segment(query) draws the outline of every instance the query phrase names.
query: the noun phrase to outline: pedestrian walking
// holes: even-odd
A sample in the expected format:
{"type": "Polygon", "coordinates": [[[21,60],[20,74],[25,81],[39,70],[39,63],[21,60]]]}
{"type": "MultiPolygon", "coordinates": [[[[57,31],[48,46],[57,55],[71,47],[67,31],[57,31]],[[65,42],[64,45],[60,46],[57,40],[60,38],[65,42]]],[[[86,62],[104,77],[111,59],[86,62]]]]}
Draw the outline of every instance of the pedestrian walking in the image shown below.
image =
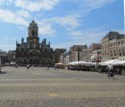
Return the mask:
{"type": "Polygon", "coordinates": [[[28,63],[27,65],[27,70],[28,70],[30,66],[29,65],[28,63]]]}
{"type": "Polygon", "coordinates": [[[109,65],[108,66],[108,78],[111,78],[109,77],[114,78],[114,68],[112,64],[111,64],[109,65]]]}
{"type": "Polygon", "coordinates": [[[18,67],[17,63],[16,65],[16,69],[18,67]]]}

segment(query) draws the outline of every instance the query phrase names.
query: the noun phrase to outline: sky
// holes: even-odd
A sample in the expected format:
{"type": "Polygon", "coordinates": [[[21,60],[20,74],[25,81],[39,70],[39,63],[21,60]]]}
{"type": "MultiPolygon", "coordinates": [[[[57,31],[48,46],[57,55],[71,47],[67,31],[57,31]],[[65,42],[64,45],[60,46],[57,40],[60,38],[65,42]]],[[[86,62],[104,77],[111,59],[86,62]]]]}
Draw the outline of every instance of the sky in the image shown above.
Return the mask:
{"type": "Polygon", "coordinates": [[[29,24],[33,19],[38,24],[39,28],[39,33],[40,41],[41,43],[44,38],[46,38],[48,43],[50,41],[52,49],[53,48],[65,48],[68,50],[71,46],[76,45],[85,45],[85,43],[88,47],[93,43],[101,43],[101,39],[110,31],[117,31],[120,33],[124,33],[124,1],[122,0],[0,0],[0,47],[3,51],[14,50],[16,49],[16,41],[21,42],[21,38],[24,38],[25,43],[28,35],[28,28],[29,24]]]}

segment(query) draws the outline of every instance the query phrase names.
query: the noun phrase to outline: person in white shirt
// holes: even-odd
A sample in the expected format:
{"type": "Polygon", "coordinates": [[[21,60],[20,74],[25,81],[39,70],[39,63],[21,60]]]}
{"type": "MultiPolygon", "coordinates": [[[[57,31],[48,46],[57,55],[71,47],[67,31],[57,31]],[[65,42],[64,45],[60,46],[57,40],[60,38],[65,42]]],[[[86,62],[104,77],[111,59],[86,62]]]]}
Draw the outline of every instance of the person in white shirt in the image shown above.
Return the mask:
{"type": "Polygon", "coordinates": [[[112,64],[109,64],[108,67],[108,78],[111,77],[115,78],[114,77],[114,69],[112,64]]]}

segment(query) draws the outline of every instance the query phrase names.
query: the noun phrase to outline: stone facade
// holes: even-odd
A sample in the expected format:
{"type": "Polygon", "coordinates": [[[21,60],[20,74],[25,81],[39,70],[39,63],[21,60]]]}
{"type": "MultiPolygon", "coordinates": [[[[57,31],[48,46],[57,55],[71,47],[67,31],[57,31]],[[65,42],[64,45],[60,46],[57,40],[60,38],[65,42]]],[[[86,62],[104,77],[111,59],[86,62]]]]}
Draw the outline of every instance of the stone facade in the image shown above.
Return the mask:
{"type": "Polygon", "coordinates": [[[54,52],[54,57],[55,63],[62,62],[64,62],[64,54],[66,51],[66,49],[62,48],[56,48],[54,52]]]}
{"type": "Polygon", "coordinates": [[[34,20],[29,24],[28,31],[28,35],[27,40],[28,41],[24,42],[24,38],[22,38],[21,43],[16,42],[16,63],[19,65],[24,66],[28,64],[32,65],[41,66],[46,66],[48,65],[53,66],[54,62],[53,55],[54,51],[53,53],[53,48],[50,47],[50,41],[47,45],[46,40],[45,38],[42,42],[43,43],[40,43],[38,35],[38,28],[37,24],[34,20]]]}
{"type": "Polygon", "coordinates": [[[74,45],[70,48],[69,53],[69,62],[75,61],[79,61],[82,60],[81,51],[87,47],[86,45],[74,45]]]}
{"type": "MultiPolygon", "coordinates": [[[[95,52],[97,52],[97,51],[101,49],[101,44],[97,43],[93,43],[92,45],[91,43],[91,46],[87,48],[85,48],[81,51],[82,55],[82,59],[83,61],[87,61],[91,62],[91,61],[95,62],[98,60],[96,59],[100,60],[101,58],[100,59],[101,55],[96,56],[99,58],[96,58],[95,57],[95,52]],[[92,59],[92,57],[93,57],[93,58],[92,59]]],[[[100,52],[98,53],[99,54],[100,54],[100,52]]],[[[96,53],[96,54],[97,54],[97,53],[96,53]]]]}
{"type": "Polygon", "coordinates": [[[82,59],[83,61],[87,61],[88,62],[89,61],[90,63],[92,54],[92,49],[90,48],[86,48],[81,51],[82,55],[82,59]]]}
{"type": "Polygon", "coordinates": [[[69,52],[66,52],[64,55],[64,61],[62,61],[66,64],[68,64],[70,62],[69,59],[69,52]]]}
{"type": "Polygon", "coordinates": [[[102,52],[102,61],[104,61],[112,59],[125,59],[125,35],[124,34],[120,34],[117,32],[110,31],[101,41],[102,43],[101,42],[102,46],[102,50],[101,48],[102,52]]]}
{"type": "Polygon", "coordinates": [[[15,62],[15,58],[16,52],[15,50],[9,50],[7,54],[8,58],[8,62],[15,62]]]}
{"type": "Polygon", "coordinates": [[[101,49],[96,49],[98,50],[93,50],[91,58],[92,63],[93,62],[101,62],[102,58],[101,60],[102,56],[101,58],[101,49]]]}
{"type": "Polygon", "coordinates": [[[2,65],[6,63],[8,61],[7,52],[5,51],[0,50],[0,65],[2,65]]]}

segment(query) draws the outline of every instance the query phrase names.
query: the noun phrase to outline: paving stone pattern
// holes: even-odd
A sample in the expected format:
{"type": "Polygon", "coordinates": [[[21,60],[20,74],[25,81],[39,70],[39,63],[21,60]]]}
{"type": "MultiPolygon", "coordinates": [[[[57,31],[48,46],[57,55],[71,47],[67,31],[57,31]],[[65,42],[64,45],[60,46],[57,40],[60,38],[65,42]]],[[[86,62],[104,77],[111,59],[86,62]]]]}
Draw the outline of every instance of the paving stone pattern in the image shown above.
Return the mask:
{"type": "Polygon", "coordinates": [[[19,68],[11,67],[3,67],[2,69],[2,73],[0,73],[0,107],[125,107],[125,76],[121,75],[115,75],[115,79],[108,79],[107,75],[102,73],[94,72],[65,70],[61,69],[56,70],[52,68],[51,67],[48,71],[44,68],[37,67],[31,68],[28,71],[26,67],[17,67],[19,68]]]}

